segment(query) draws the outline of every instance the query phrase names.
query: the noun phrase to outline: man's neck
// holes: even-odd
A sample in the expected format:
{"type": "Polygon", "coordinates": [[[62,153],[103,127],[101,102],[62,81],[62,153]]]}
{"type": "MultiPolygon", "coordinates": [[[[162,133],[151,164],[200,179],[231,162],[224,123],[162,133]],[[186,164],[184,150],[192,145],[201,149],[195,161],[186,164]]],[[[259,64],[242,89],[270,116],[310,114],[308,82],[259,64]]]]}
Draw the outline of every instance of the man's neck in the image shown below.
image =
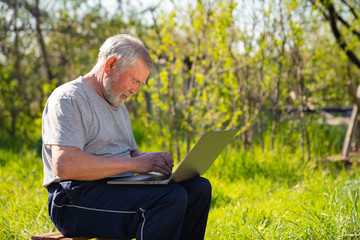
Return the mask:
{"type": "Polygon", "coordinates": [[[95,70],[96,65],[93,70],[88,73],[83,77],[93,89],[100,97],[104,98],[104,97],[101,90],[102,78],[101,74],[98,74],[96,73],[100,71],[95,71],[95,70]]]}

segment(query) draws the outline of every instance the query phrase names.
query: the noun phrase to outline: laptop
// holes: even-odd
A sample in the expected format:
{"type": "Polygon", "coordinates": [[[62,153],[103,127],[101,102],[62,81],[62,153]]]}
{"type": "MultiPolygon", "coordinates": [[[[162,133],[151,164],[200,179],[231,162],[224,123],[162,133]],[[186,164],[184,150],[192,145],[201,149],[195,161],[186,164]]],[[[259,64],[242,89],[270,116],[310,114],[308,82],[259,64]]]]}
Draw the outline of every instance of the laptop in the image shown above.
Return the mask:
{"type": "Polygon", "coordinates": [[[167,176],[157,173],[140,174],[112,179],[107,182],[109,184],[135,184],[139,185],[146,184],[160,184],[165,185],[171,182],[181,182],[192,178],[204,174],[219,155],[232,139],[239,130],[226,130],[224,131],[217,131],[207,132],[203,134],[181,163],[173,174],[167,176]]]}

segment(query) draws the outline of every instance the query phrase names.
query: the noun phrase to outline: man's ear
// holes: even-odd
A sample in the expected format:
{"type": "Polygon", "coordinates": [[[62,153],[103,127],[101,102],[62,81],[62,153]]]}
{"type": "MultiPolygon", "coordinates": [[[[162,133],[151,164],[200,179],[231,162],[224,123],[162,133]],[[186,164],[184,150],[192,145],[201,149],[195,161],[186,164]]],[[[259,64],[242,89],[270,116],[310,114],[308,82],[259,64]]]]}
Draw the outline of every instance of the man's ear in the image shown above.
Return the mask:
{"type": "Polygon", "coordinates": [[[114,66],[117,66],[118,60],[119,59],[115,56],[113,56],[109,58],[105,63],[104,72],[108,74],[109,74],[111,70],[112,70],[114,66]]]}

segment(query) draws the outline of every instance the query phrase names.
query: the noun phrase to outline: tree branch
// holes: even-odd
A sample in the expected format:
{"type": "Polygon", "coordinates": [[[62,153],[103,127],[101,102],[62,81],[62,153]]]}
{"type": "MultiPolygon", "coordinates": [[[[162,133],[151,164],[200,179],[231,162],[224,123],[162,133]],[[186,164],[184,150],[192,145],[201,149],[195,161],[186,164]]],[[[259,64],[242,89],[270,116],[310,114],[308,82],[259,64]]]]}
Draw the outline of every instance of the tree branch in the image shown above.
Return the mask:
{"type": "MultiPolygon", "coordinates": [[[[339,21],[346,27],[349,29],[351,29],[352,27],[349,23],[344,20],[341,16],[336,13],[336,16],[339,21]]],[[[360,32],[356,31],[357,30],[352,29],[351,32],[360,39],[360,32]]]]}
{"type": "Polygon", "coordinates": [[[351,61],[352,62],[360,69],[360,61],[358,57],[355,54],[348,46],[346,42],[340,32],[337,26],[338,15],[332,2],[330,1],[324,0],[320,0],[320,1],[325,8],[326,6],[326,8],[328,12],[328,20],[330,24],[333,33],[339,46],[341,47],[351,61]]]}
{"type": "Polygon", "coordinates": [[[356,19],[358,19],[358,16],[354,7],[350,5],[347,1],[343,0],[340,1],[342,2],[348,7],[355,18],[356,19]]]}
{"type": "MultiPolygon", "coordinates": [[[[360,41],[360,32],[353,29],[351,25],[342,17],[336,12],[334,7],[331,1],[327,1],[321,0],[319,1],[323,4],[320,6],[318,5],[316,0],[309,0],[313,6],[315,6],[323,15],[325,20],[329,21],[330,23],[331,19],[330,20],[331,16],[328,15],[326,11],[327,11],[329,6],[332,5],[336,19],[338,19],[347,29],[351,30],[352,34],[353,34],[359,38],[360,41]]],[[[358,17],[355,11],[355,9],[350,6],[345,0],[341,0],[350,10],[353,14],[356,19],[358,19],[358,17]]]]}

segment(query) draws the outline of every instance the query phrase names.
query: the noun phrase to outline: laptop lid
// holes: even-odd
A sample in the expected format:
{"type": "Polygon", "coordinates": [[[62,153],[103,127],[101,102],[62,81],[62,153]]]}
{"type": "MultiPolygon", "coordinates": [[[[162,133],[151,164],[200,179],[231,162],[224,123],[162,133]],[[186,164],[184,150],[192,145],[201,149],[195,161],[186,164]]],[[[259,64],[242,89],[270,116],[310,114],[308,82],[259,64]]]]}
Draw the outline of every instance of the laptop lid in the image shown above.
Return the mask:
{"type": "Polygon", "coordinates": [[[156,180],[153,176],[149,176],[149,174],[141,174],[130,177],[119,178],[108,181],[109,184],[167,184],[172,181],[179,182],[190,179],[197,176],[204,174],[219,155],[228,144],[238,131],[239,130],[226,130],[224,131],[219,131],[205,132],[200,138],[195,145],[190,151],[185,158],[180,164],[176,170],[169,179],[156,180]]]}
{"type": "Polygon", "coordinates": [[[225,131],[216,131],[208,132],[204,133],[198,141],[178,167],[172,176],[172,180],[178,182],[193,178],[198,175],[203,175],[217,158],[230,141],[235,135],[239,130],[227,130],[225,131]]]}

